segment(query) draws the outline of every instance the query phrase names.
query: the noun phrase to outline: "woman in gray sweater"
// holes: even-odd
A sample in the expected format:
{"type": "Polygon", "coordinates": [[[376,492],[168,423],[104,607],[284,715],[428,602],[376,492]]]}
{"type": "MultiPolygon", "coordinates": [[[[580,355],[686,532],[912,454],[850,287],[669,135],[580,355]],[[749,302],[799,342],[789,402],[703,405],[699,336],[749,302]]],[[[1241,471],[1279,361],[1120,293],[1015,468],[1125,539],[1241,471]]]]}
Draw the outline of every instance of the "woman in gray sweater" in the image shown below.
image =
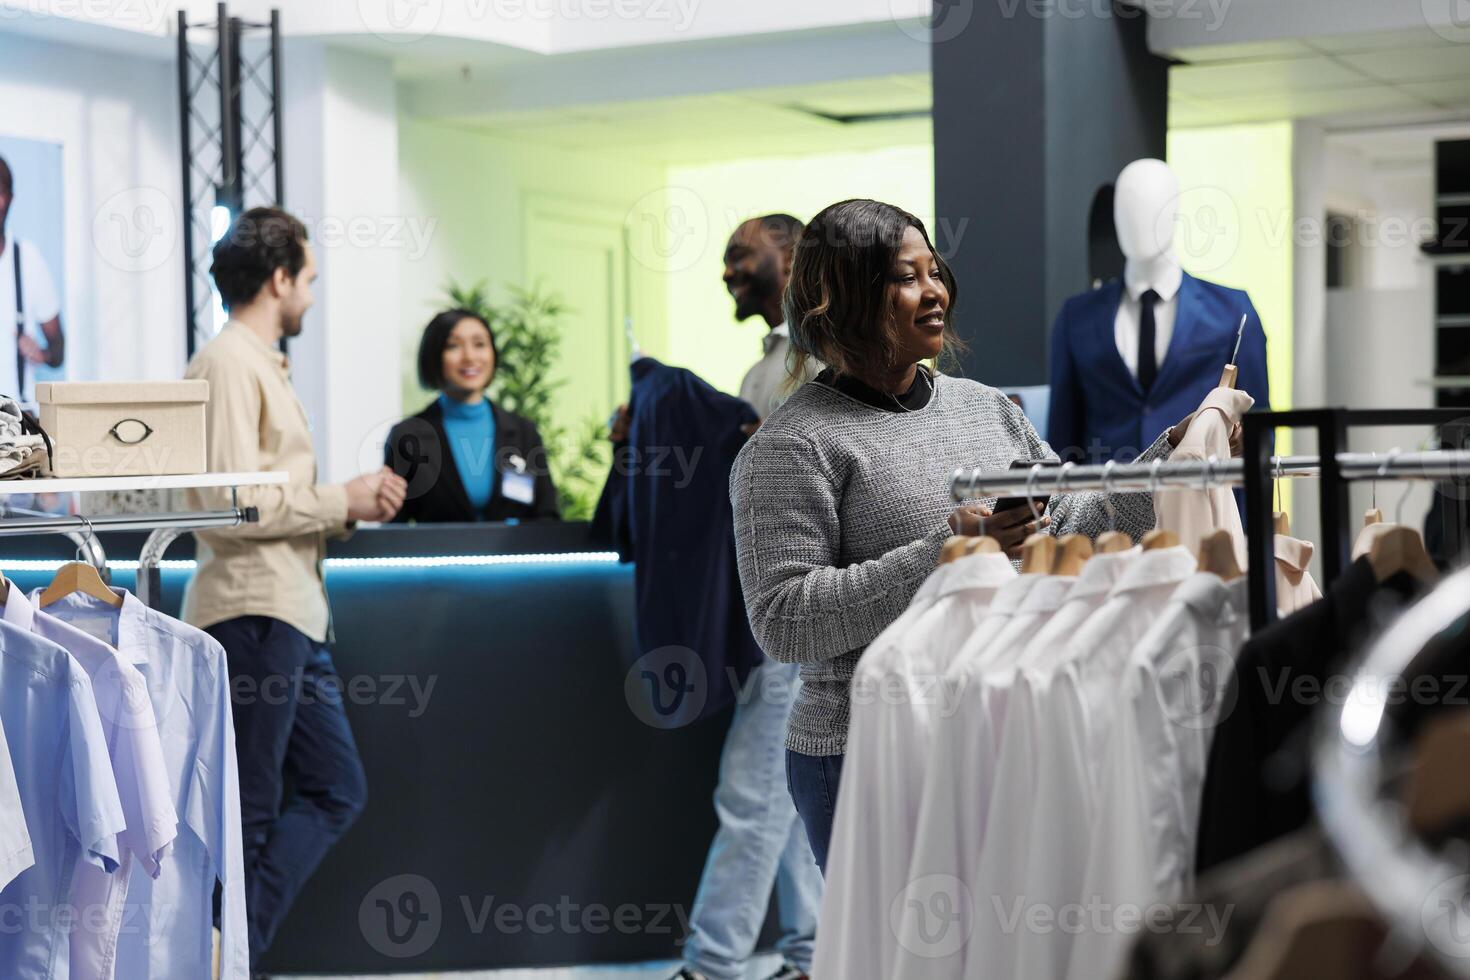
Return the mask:
{"type": "MultiPolygon", "coordinates": [[[[850,680],[863,649],[899,616],[937,563],[943,543],[951,533],[975,534],[993,499],[953,505],[948,478],[958,466],[1008,467],[1016,460],[1055,459],[1021,410],[1000,391],[977,382],[938,374],[922,363],[954,352],[952,310],[957,288],[950,270],[931,245],[922,222],[904,210],[872,200],[849,200],[827,207],[809,224],[797,245],[784,308],[797,358],[817,358],[828,367],[769,416],[738,455],[731,477],[739,572],[753,634],[770,658],[802,664],[802,687],[787,730],[787,780],[820,867],[825,864],[848,725],[850,680]]],[[[1095,536],[1109,527],[1100,493],[1055,496],[1040,523],[1025,508],[1002,512],[985,529],[1015,557],[1025,537],[1040,527],[1095,536]]],[[[1149,494],[1115,494],[1119,528],[1137,538],[1155,524],[1149,494]]],[[[1139,458],[1167,456],[1171,429],[1139,458]]]]}

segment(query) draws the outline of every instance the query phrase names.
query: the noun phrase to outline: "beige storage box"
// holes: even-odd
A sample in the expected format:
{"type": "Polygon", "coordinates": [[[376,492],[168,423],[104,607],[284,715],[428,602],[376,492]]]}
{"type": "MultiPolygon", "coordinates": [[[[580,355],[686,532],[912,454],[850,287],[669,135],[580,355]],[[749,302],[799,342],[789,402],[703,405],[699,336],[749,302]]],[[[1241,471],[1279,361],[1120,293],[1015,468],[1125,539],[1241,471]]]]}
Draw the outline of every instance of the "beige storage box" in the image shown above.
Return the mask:
{"type": "Polygon", "coordinates": [[[164,382],[97,382],[37,383],[36,392],[42,427],[52,440],[51,475],[57,477],[95,477],[189,475],[206,473],[206,409],[210,384],[205,379],[164,382]]]}

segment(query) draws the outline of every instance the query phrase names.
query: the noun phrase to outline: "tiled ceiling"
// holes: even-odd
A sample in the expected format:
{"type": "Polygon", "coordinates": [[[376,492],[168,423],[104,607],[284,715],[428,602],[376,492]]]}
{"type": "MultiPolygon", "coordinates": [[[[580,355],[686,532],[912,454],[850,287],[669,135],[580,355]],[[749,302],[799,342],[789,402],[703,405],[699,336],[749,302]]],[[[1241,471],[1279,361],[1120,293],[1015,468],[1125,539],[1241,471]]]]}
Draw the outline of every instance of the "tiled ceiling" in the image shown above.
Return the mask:
{"type": "Polygon", "coordinates": [[[793,87],[772,87],[693,97],[579,106],[522,113],[496,113],[446,121],[509,139],[525,140],[565,149],[605,151],[661,163],[698,163],[725,159],[851,151],[931,142],[929,76],[917,73],[793,87]]]}
{"type": "MultiPolygon", "coordinates": [[[[463,127],[566,149],[608,151],[661,163],[697,163],[737,157],[783,156],[860,150],[930,142],[931,83],[926,72],[853,79],[822,84],[757,88],[678,98],[571,106],[525,112],[493,112],[441,120],[463,127]]],[[[1310,117],[1337,128],[1390,123],[1470,119],[1470,45],[1453,43],[1427,31],[1208,46],[1171,53],[1181,62],[1170,70],[1170,126],[1190,128],[1310,117]]]]}
{"type": "Polygon", "coordinates": [[[1426,121],[1470,114],[1470,45],[1449,41],[1428,30],[1342,37],[1316,38],[1197,48],[1174,53],[1185,63],[1171,69],[1170,125],[1179,127],[1219,125],[1294,118],[1317,118],[1332,124],[1351,125],[1400,117],[1426,121]]]}

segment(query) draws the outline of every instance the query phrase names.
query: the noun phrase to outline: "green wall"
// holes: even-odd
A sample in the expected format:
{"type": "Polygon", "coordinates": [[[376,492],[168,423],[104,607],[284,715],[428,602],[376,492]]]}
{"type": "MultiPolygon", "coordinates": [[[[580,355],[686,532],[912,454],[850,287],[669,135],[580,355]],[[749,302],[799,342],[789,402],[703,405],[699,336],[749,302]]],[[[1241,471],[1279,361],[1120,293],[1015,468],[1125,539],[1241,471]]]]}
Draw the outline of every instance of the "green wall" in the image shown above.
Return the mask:
{"type": "Polygon", "coordinates": [[[724,245],[730,234],[745,218],[783,210],[806,221],[827,205],[851,197],[870,197],[908,209],[927,223],[933,236],[933,146],[921,145],[860,152],[757,159],[670,169],[669,183],[698,202],[708,216],[709,244],[697,261],[667,277],[670,356],[719,387],[735,392],[746,369],[759,357],[766,326],[761,318],[735,322],[732,302],[722,283],[724,245]]]}
{"type": "MultiPolygon", "coordinates": [[[[1180,217],[1175,241],[1184,269],[1199,278],[1247,290],[1259,314],[1266,334],[1272,409],[1283,410],[1293,406],[1293,224],[1292,129],[1290,122],[1171,130],[1168,141],[1168,161],[1181,180],[1180,217]]],[[[1278,432],[1278,452],[1290,453],[1291,442],[1289,429],[1278,432]]],[[[1289,505],[1292,480],[1284,480],[1280,489],[1283,505],[1289,505]]]]}
{"type": "MultiPolygon", "coordinates": [[[[783,210],[807,220],[825,205],[847,197],[869,196],[904,206],[933,226],[932,146],[915,144],[868,151],[753,158],[720,163],[659,166],[645,161],[509,141],[450,125],[403,118],[400,131],[400,193],[403,211],[435,222],[428,250],[405,265],[402,310],[404,408],[415,410],[429,399],[413,378],[413,355],[422,326],[439,306],[445,281],[487,279],[496,287],[528,284],[529,202],[552,202],[564,212],[623,217],[631,236],[625,256],[635,334],[642,351],[695,371],[720,388],[734,392],[746,368],[758,357],[764,326],[758,319],[737,323],[721,279],[723,244],[734,227],[749,216],[783,210]]],[[[1167,155],[1183,186],[1177,244],[1185,269],[1204,279],[1248,289],[1267,331],[1274,406],[1290,407],[1292,368],[1292,143],[1289,123],[1171,131],[1167,155]]],[[[573,343],[564,350],[566,376],[575,380],[605,369],[606,350],[573,343]]],[[[541,280],[549,289],[575,293],[581,286],[578,270],[542,270],[541,280]]],[[[564,423],[573,423],[588,408],[572,397],[564,423]]],[[[600,388],[588,403],[603,400],[600,388]]]]}
{"type": "MultiPolygon", "coordinates": [[[[923,144],[868,151],[757,158],[720,163],[663,167],[643,161],[504,140],[484,133],[404,117],[400,129],[400,200],[404,212],[435,223],[427,252],[406,264],[402,294],[404,410],[415,411],[431,398],[416,385],[414,355],[422,327],[441,306],[443,287],[450,277],[465,283],[487,278],[495,287],[530,284],[532,247],[546,253],[548,238],[565,237],[565,227],[548,232],[527,215],[549,210],[624,220],[629,234],[625,254],[635,338],[643,352],[689,368],[724,390],[736,391],[743,373],[759,357],[763,321],[736,323],[722,280],[724,244],[733,228],[749,216],[784,210],[806,220],[827,204],[852,196],[874,197],[903,206],[933,224],[932,147],[923,144]]],[[[584,381],[606,371],[607,348],[577,341],[564,347],[565,411],[557,420],[572,426],[605,399],[599,386],[589,394],[584,381]]],[[[584,296],[587,268],[545,269],[539,277],[547,289],[584,296]]],[[[618,336],[615,358],[624,353],[618,336]]]]}
{"type": "MultiPolygon", "coordinates": [[[[502,297],[506,286],[529,286],[527,214],[532,202],[556,197],[573,214],[623,217],[632,209],[653,207],[665,183],[664,169],[645,163],[498,139],[483,133],[405,117],[400,120],[400,200],[404,213],[436,222],[426,254],[405,264],[401,304],[404,410],[416,411],[433,397],[419,388],[415,375],[415,353],[422,328],[443,305],[444,286],[451,277],[465,285],[484,278],[502,297]]],[[[629,264],[633,315],[640,325],[639,340],[650,354],[666,350],[666,287],[661,275],[636,263],[629,264]]],[[[569,343],[562,353],[570,362],[588,353],[569,343]]],[[[541,275],[543,285],[554,291],[560,287],[555,275],[541,275]]],[[[569,408],[561,423],[574,424],[582,413],[569,408]]],[[[576,288],[577,282],[562,282],[563,292],[576,288]]]]}

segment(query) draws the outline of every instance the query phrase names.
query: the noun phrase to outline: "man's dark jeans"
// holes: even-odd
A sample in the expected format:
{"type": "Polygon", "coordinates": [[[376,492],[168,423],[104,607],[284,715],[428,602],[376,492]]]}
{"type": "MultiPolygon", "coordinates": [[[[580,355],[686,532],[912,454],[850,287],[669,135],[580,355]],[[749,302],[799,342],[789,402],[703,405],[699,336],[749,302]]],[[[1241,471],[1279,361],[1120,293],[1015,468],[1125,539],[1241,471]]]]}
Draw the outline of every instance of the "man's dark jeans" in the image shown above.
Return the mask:
{"type": "Polygon", "coordinates": [[[253,966],[268,948],[300,890],[331,847],[362,811],[366,802],[366,776],[343,708],[343,687],[328,649],[282,621],[262,616],[248,616],[220,623],[207,630],[226,650],[231,683],[239,777],[251,962],[253,966]],[[294,787],[291,798],[283,801],[283,785],[288,774],[294,787]]]}

